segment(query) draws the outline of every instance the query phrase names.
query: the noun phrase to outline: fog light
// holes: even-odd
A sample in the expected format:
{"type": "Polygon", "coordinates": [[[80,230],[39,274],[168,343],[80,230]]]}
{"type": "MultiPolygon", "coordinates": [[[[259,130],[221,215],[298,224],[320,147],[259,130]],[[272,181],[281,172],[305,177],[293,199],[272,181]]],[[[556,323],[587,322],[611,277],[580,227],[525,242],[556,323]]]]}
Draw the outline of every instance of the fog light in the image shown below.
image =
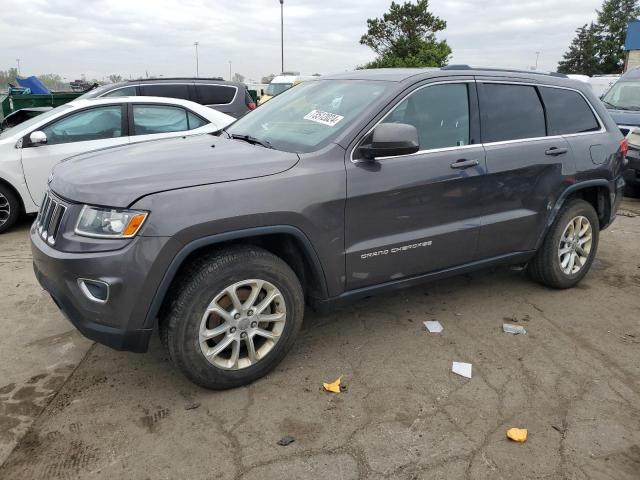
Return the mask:
{"type": "Polygon", "coordinates": [[[106,282],[95,280],[80,278],[78,282],[79,287],[83,294],[90,300],[94,302],[103,304],[107,302],[109,297],[109,286],[106,282]]]}

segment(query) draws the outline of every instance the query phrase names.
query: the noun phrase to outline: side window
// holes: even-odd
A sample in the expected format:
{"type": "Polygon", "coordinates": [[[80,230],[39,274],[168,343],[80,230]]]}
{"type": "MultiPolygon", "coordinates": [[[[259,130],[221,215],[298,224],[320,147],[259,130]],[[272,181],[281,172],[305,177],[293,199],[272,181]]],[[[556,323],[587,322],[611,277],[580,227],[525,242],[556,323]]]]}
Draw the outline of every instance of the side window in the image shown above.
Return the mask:
{"type": "Polygon", "coordinates": [[[555,88],[541,87],[540,90],[546,109],[549,129],[549,135],[558,135],[580,133],[600,130],[600,126],[597,121],[591,109],[582,96],[576,91],[555,88]]]}
{"type": "Polygon", "coordinates": [[[136,96],[136,90],[135,86],[130,86],[128,87],[120,88],[109,92],[101,96],[104,97],[117,97],[132,96],[136,96]]]}
{"type": "Polygon", "coordinates": [[[194,129],[199,128],[209,123],[209,122],[189,111],[187,111],[188,119],[188,124],[189,130],[193,130],[194,129]]]}
{"type": "Polygon", "coordinates": [[[386,123],[404,123],[414,125],[418,131],[420,150],[463,146],[469,144],[470,132],[468,87],[466,83],[457,84],[453,83],[429,86],[416,91],[400,103],[383,122],[386,123]]]}
{"type": "Polygon", "coordinates": [[[51,145],[103,139],[116,138],[122,136],[122,110],[120,105],[115,106],[110,106],[93,108],[76,113],[66,117],[51,124],[41,130],[47,135],[47,144],[51,145]]]}
{"type": "Polygon", "coordinates": [[[178,107],[159,105],[133,105],[133,113],[134,135],[143,135],[184,131],[190,130],[187,118],[187,113],[185,109],[178,107]]]}
{"type": "Polygon", "coordinates": [[[223,85],[210,85],[196,84],[199,99],[199,103],[205,105],[224,104],[228,104],[232,102],[236,94],[237,89],[235,87],[223,85]]]}
{"type": "Polygon", "coordinates": [[[484,143],[542,137],[546,136],[546,129],[544,111],[536,90],[533,86],[505,84],[495,84],[485,83],[480,85],[480,104],[482,139],[484,143]]]}
{"type": "Polygon", "coordinates": [[[151,96],[175,98],[190,100],[189,89],[188,84],[153,84],[151,85],[141,85],[141,94],[145,96],[151,96]]]}

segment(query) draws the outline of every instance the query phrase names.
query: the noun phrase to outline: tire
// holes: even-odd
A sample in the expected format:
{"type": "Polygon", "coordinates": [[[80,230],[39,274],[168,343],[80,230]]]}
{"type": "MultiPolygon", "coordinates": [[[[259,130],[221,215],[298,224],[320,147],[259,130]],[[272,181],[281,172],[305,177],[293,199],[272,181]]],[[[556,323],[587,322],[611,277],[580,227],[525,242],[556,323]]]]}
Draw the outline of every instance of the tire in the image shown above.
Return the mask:
{"type": "Polygon", "coordinates": [[[219,390],[245,385],[265,375],[278,365],[291,348],[302,325],[304,313],[304,296],[302,287],[295,273],[282,259],[261,248],[250,246],[233,246],[204,256],[191,263],[178,280],[171,302],[160,318],[160,333],[172,361],[185,376],[195,383],[205,388],[219,390]],[[229,341],[228,346],[215,355],[210,355],[229,341]],[[207,309],[215,305],[215,310],[206,315],[207,309]],[[233,302],[231,291],[235,292],[237,303],[233,302]],[[250,344],[255,346],[254,354],[250,353],[250,344]],[[269,300],[263,312],[258,311],[269,300]],[[221,332],[208,339],[216,330],[221,332]],[[255,291],[258,297],[251,301],[255,291]]]}
{"type": "Polygon", "coordinates": [[[578,284],[588,272],[596,255],[599,239],[599,222],[597,214],[592,205],[581,199],[571,199],[563,206],[548,232],[541,246],[532,260],[528,263],[528,272],[531,278],[538,282],[551,288],[560,289],[570,288],[578,284]],[[575,242],[563,242],[561,246],[561,240],[566,231],[571,238],[576,225],[581,225],[580,230],[583,231],[587,221],[591,232],[590,243],[586,242],[580,247],[580,243],[588,237],[587,231],[576,244],[574,268],[579,268],[569,273],[571,262],[563,269],[561,258],[565,260],[572,255],[571,250],[575,242]],[[587,253],[582,261],[580,252],[587,253]],[[565,251],[571,249],[561,257],[560,253],[565,251]],[[570,225],[573,221],[573,231],[570,225]]]}
{"type": "Polygon", "coordinates": [[[4,233],[15,224],[19,217],[21,212],[20,203],[12,190],[0,183],[0,234],[4,233]]]}

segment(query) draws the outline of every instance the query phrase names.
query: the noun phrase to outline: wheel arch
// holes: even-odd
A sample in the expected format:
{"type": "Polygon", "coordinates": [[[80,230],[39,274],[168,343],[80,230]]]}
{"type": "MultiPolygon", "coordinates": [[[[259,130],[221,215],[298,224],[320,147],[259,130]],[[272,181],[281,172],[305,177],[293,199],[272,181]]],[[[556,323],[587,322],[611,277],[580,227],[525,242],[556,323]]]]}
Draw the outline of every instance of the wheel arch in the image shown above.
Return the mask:
{"type": "Polygon", "coordinates": [[[536,249],[539,248],[556,218],[564,205],[573,198],[579,198],[585,200],[593,206],[598,216],[601,230],[608,225],[614,200],[612,197],[613,193],[609,182],[604,179],[594,179],[573,184],[564,190],[557,200],[547,221],[545,228],[536,245],[536,249]]]}
{"type": "Polygon", "coordinates": [[[299,278],[307,298],[328,298],[328,292],[325,276],[317,252],[306,235],[296,227],[288,225],[277,225],[252,228],[222,233],[195,239],[185,245],[175,256],[164,273],[150,306],[145,321],[145,326],[151,326],[165,304],[172,286],[179,276],[180,271],[188,265],[190,261],[204,254],[228,245],[241,244],[259,246],[282,258],[294,271],[299,278]]]}
{"type": "Polygon", "coordinates": [[[19,204],[20,208],[20,214],[25,214],[25,205],[22,196],[16,187],[10,182],[2,177],[0,177],[0,185],[4,186],[10,190],[15,196],[19,204]]]}

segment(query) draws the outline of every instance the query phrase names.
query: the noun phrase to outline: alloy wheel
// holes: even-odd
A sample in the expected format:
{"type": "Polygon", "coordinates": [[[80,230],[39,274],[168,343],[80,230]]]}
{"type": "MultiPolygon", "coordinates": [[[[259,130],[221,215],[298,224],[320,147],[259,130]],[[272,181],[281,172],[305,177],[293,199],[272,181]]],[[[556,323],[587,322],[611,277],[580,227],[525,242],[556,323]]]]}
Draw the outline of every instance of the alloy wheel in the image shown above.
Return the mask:
{"type": "Polygon", "coordinates": [[[230,285],[216,295],[207,308],[202,318],[199,331],[199,343],[202,353],[209,362],[219,368],[229,370],[239,370],[256,364],[270,352],[279,340],[287,319],[285,302],[281,291],[268,281],[257,279],[248,279],[230,285]]]}
{"type": "Polygon", "coordinates": [[[11,215],[11,206],[7,197],[0,193],[0,226],[4,225],[9,219],[11,215]]]}
{"type": "Polygon", "coordinates": [[[558,257],[562,271],[567,275],[573,275],[579,272],[587,262],[591,251],[593,233],[591,224],[587,218],[583,216],[575,216],[568,224],[565,228],[560,240],[558,248],[558,257]]]}

